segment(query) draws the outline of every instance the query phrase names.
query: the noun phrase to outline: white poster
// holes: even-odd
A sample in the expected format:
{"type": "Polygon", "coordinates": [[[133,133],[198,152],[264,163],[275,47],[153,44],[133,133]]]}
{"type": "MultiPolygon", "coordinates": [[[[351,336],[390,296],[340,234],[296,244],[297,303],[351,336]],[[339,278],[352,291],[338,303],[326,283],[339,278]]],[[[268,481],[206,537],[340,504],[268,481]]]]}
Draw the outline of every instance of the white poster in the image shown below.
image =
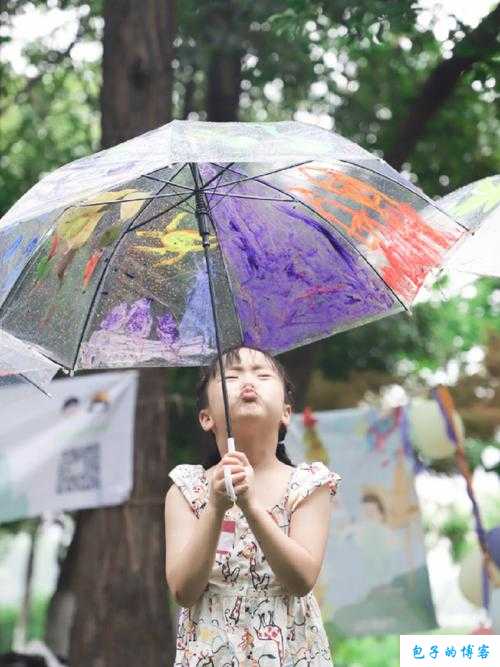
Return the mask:
{"type": "Polygon", "coordinates": [[[0,523],[37,516],[45,512],[69,511],[86,508],[117,505],[129,498],[133,484],[133,435],[138,376],[136,370],[95,374],[53,381],[49,388],[52,398],[30,390],[28,395],[24,383],[0,389],[0,523]]]}

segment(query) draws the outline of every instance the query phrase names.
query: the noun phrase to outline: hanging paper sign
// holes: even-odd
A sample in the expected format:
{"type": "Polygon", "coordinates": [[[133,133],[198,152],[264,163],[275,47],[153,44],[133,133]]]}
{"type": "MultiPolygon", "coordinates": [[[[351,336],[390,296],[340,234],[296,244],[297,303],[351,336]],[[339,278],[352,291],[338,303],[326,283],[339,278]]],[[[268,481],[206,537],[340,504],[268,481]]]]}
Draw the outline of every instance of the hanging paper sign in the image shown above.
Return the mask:
{"type": "Polygon", "coordinates": [[[0,405],[9,405],[8,410],[2,410],[0,424],[0,523],[38,516],[45,512],[71,511],[86,508],[119,505],[129,498],[133,483],[133,439],[137,385],[137,371],[94,374],[53,381],[50,386],[52,397],[30,392],[28,410],[26,387],[21,384],[0,389],[0,405]]]}

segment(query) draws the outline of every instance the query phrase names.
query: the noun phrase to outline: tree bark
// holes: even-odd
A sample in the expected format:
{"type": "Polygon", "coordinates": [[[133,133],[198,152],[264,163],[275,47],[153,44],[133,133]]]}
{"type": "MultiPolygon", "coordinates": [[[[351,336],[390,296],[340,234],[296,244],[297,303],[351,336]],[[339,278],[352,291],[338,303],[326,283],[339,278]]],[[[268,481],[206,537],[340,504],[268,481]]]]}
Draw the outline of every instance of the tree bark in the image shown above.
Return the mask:
{"type": "Polygon", "coordinates": [[[208,120],[222,122],[237,121],[239,102],[241,78],[241,51],[229,51],[223,50],[214,50],[211,56],[208,73],[207,112],[208,120]]]}
{"type": "Polygon", "coordinates": [[[165,575],[164,550],[163,505],[167,481],[168,461],[165,435],[167,431],[166,382],[165,372],[158,369],[141,370],[136,415],[134,458],[134,486],[131,498],[121,506],[80,511],[78,522],[79,545],[74,562],[74,590],[76,601],[76,613],[71,635],[69,663],[72,667],[136,667],[155,667],[173,664],[175,657],[174,631],[169,610],[169,598],[165,575]]]}
{"type": "Polygon", "coordinates": [[[392,149],[384,158],[390,164],[398,171],[408,158],[425,131],[427,125],[430,120],[443,105],[451,94],[463,74],[472,68],[475,63],[485,60],[498,49],[497,39],[500,22],[500,4],[491,13],[487,15],[479,25],[457,44],[454,55],[449,60],[444,60],[434,69],[425,83],[413,105],[410,113],[402,125],[398,133],[392,149]]]}
{"type": "Polygon", "coordinates": [[[242,76],[241,72],[243,52],[238,35],[242,34],[237,3],[228,0],[228,3],[216,3],[211,14],[211,26],[212,44],[210,44],[210,57],[207,75],[207,94],[206,103],[208,120],[218,122],[238,121],[238,115],[241,80],[242,76]]]}
{"type": "Polygon", "coordinates": [[[144,0],[140,3],[129,0],[106,0],[104,7],[103,62],[103,84],[101,94],[102,128],[102,147],[106,148],[145,132],[169,121],[171,116],[173,37],[174,29],[174,2],[166,0],[144,0]]]}
{"type": "MultiPolygon", "coordinates": [[[[131,498],[121,506],[76,512],[76,524],[72,542],[62,569],[51,615],[54,623],[62,615],[74,615],[70,638],[69,663],[73,667],[137,667],[155,667],[173,664],[175,657],[175,630],[169,607],[170,598],[165,578],[163,504],[168,483],[166,390],[168,373],[161,369],[141,369],[137,404],[134,449],[134,484],[131,498]]],[[[171,67],[174,26],[174,3],[163,0],[145,0],[138,4],[129,0],[106,0],[104,7],[103,62],[103,81],[101,95],[102,127],[102,148],[106,148],[162,125],[171,119],[172,72],[171,67]]],[[[47,637],[54,636],[54,626],[47,629],[47,637]]],[[[58,636],[58,647],[64,646],[64,638],[58,636]]]]}

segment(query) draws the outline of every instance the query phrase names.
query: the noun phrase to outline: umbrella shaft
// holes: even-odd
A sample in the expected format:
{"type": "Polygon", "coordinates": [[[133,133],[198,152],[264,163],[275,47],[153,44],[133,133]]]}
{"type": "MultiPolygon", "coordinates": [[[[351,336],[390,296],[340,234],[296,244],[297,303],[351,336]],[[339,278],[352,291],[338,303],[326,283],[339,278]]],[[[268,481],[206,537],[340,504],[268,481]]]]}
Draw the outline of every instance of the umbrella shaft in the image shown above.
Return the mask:
{"type": "Polygon", "coordinates": [[[210,218],[210,211],[204,195],[201,188],[201,178],[196,163],[191,163],[190,166],[195,185],[196,216],[205,256],[214,324],[217,350],[218,355],[224,406],[225,410],[226,425],[228,441],[232,438],[232,430],[228,402],[226,382],[222,359],[222,353],[220,344],[219,329],[216,310],[215,299],[215,295],[208,253],[209,243],[208,237],[210,233],[207,222],[210,218]]]}

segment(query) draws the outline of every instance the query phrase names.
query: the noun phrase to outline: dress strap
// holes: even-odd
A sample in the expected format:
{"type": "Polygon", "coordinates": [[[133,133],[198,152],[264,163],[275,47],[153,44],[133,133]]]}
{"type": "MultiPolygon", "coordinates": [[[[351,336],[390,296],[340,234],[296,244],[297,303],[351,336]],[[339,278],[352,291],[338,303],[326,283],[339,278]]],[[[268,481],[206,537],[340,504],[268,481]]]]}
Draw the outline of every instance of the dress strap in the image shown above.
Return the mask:
{"type": "Polygon", "coordinates": [[[341,481],[342,477],[332,470],[330,470],[322,461],[316,461],[312,462],[304,462],[298,465],[295,471],[289,490],[287,502],[288,512],[293,513],[299,504],[316,489],[326,484],[330,490],[330,498],[332,499],[337,492],[338,483],[341,481]]]}
{"type": "Polygon", "coordinates": [[[208,500],[208,483],[202,464],[179,464],[170,471],[168,475],[179,488],[193,511],[198,519],[201,512],[207,504],[208,500]]]}

